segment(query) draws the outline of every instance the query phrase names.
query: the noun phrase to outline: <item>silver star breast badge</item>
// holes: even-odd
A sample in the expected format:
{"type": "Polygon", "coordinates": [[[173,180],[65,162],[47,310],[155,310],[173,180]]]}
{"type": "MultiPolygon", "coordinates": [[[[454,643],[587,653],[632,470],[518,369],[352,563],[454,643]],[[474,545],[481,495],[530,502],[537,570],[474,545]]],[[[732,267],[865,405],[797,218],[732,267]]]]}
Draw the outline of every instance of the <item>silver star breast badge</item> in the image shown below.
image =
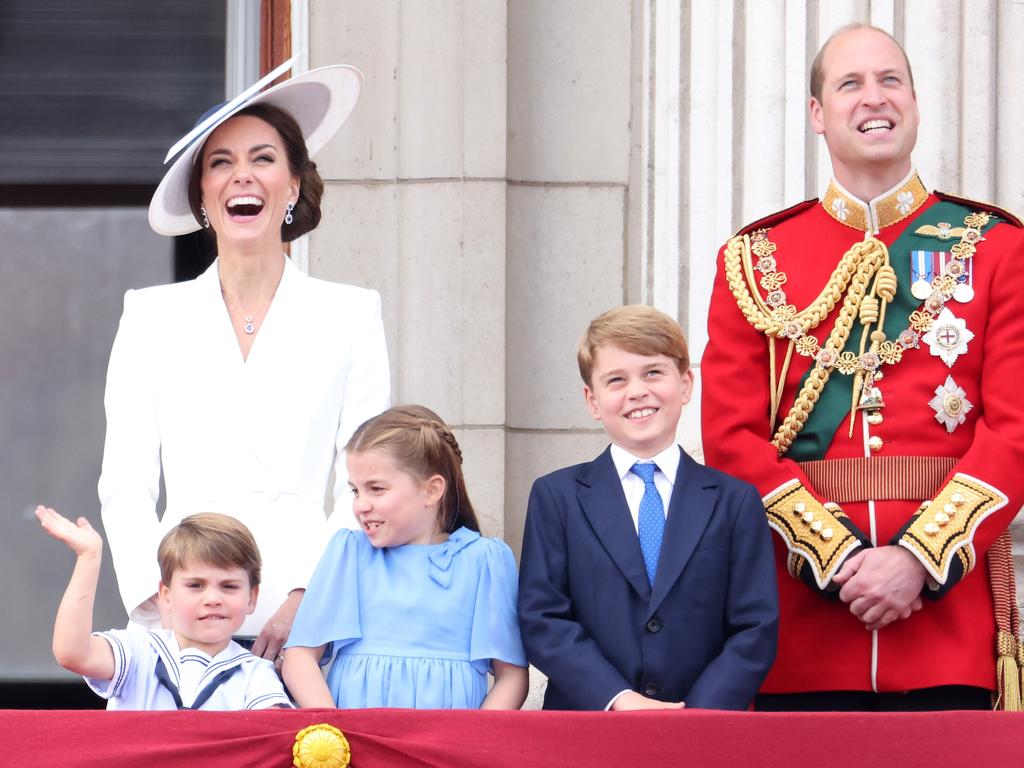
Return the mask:
{"type": "Polygon", "coordinates": [[[951,376],[947,376],[945,383],[935,389],[935,397],[929,401],[929,405],[935,412],[935,419],[945,427],[948,433],[952,433],[957,427],[965,422],[967,413],[973,408],[973,404],[967,399],[965,391],[955,383],[951,376]]]}
{"type": "Polygon", "coordinates": [[[931,329],[923,335],[922,340],[927,343],[931,354],[940,357],[950,368],[958,356],[967,352],[969,342],[974,338],[974,334],[966,326],[965,320],[955,317],[951,311],[946,306],[937,317],[931,329]]]}

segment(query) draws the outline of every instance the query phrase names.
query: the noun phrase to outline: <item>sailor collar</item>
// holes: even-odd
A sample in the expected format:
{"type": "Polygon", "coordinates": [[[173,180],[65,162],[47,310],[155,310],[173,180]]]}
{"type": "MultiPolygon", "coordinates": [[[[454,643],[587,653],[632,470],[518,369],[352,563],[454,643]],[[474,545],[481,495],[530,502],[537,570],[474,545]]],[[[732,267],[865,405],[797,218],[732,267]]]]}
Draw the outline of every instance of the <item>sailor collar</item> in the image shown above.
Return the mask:
{"type": "Polygon", "coordinates": [[[913,168],[908,175],[900,183],[869,202],[862,201],[847,190],[833,177],[830,182],[821,203],[825,210],[832,218],[848,227],[864,232],[877,232],[907,218],[916,212],[927,201],[928,191],[913,168]]]}

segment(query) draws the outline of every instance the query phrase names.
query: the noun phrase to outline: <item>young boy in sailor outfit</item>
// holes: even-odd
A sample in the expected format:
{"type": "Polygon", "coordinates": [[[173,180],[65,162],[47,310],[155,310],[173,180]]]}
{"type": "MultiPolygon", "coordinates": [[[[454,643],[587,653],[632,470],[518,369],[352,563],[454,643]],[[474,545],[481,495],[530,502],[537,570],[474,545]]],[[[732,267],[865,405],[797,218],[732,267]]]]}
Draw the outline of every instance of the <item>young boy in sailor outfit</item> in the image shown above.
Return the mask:
{"type": "Polygon", "coordinates": [[[161,576],[158,592],[161,609],[171,628],[149,631],[130,625],[128,629],[92,633],[93,608],[102,554],[102,539],[84,517],[74,523],[52,509],[40,506],[35,513],[47,533],[68,545],[77,554],[77,562],[56,616],[53,640],[54,657],[65,669],[84,676],[93,691],[108,700],[108,709],[149,710],[193,709],[234,710],[292,707],[271,662],[255,656],[230,639],[256,607],[261,563],[258,549],[247,527],[226,515],[208,513],[192,515],[169,531],[157,549],[161,576]]]}

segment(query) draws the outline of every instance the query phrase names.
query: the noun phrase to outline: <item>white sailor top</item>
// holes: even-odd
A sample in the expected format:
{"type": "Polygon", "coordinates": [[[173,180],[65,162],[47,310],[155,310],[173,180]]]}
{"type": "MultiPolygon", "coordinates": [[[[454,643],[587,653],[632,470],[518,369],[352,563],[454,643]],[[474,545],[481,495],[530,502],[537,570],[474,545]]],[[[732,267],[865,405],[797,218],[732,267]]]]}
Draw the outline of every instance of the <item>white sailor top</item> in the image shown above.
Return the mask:
{"type": "Polygon", "coordinates": [[[197,648],[180,648],[172,630],[147,631],[130,624],[128,629],[94,633],[110,644],[114,657],[114,673],[110,680],[85,679],[92,690],[108,701],[108,710],[163,710],[186,709],[221,710],[249,710],[292,706],[270,661],[257,657],[233,641],[213,658],[197,648]]]}

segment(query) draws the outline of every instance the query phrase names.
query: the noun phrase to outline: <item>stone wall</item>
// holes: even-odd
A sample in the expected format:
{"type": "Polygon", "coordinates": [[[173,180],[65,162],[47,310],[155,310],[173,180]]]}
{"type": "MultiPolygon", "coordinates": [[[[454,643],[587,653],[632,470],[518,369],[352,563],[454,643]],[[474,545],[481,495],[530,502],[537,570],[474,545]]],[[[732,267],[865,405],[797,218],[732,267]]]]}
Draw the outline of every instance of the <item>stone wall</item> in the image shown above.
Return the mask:
{"type": "MultiPolygon", "coordinates": [[[[529,486],[537,475],[596,455],[606,440],[583,406],[574,359],[576,343],[590,317],[622,302],[645,301],[677,314],[689,336],[698,379],[716,248],[740,225],[817,194],[829,173],[826,149],[807,123],[807,71],[816,50],[832,30],[853,20],[878,24],[904,41],[914,67],[922,120],[916,161],[925,183],[1023,210],[1024,96],[1015,79],[1024,69],[1024,4],[1010,0],[771,0],[680,3],[668,0],[308,0],[310,66],[336,62],[355,63],[366,75],[365,95],[350,123],[319,158],[328,185],[324,223],[309,243],[309,269],[316,276],[376,287],[383,295],[397,402],[423,402],[452,423],[465,449],[469,486],[490,535],[502,535],[518,551],[529,486]]],[[[697,403],[686,411],[678,437],[690,454],[701,456],[697,403]]]]}

